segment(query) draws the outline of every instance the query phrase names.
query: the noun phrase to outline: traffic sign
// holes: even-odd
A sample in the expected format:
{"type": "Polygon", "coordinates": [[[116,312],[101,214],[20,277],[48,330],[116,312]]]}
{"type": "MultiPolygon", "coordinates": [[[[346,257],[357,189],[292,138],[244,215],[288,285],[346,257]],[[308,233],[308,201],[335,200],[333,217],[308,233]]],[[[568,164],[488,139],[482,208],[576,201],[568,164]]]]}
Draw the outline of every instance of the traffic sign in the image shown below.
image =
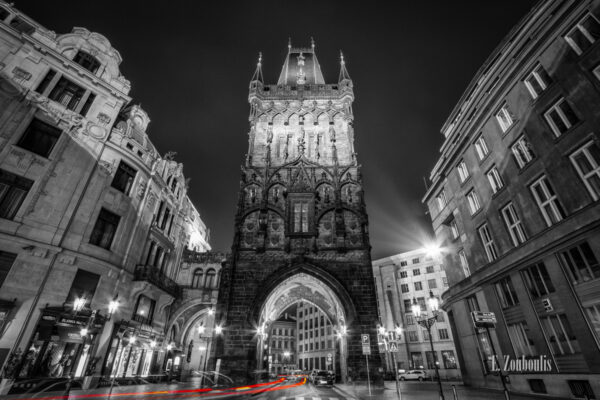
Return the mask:
{"type": "Polygon", "coordinates": [[[361,340],[363,345],[367,344],[368,346],[370,343],[370,338],[369,334],[361,334],[361,340]]]}
{"type": "Polygon", "coordinates": [[[497,322],[495,314],[492,312],[472,311],[471,316],[475,327],[483,327],[485,328],[490,327],[494,327],[497,322]]]}
{"type": "Polygon", "coordinates": [[[332,364],[333,358],[332,354],[330,353],[328,353],[327,356],[327,364],[329,364],[327,365],[332,364]]]}
{"type": "Polygon", "coordinates": [[[398,349],[397,342],[392,342],[394,341],[390,342],[389,341],[388,350],[389,352],[393,353],[398,352],[398,349]]]}
{"type": "Polygon", "coordinates": [[[369,334],[361,334],[362,351],[363,355],[369,355],[371,354],[370,343],[370,338],[369,334]]]}

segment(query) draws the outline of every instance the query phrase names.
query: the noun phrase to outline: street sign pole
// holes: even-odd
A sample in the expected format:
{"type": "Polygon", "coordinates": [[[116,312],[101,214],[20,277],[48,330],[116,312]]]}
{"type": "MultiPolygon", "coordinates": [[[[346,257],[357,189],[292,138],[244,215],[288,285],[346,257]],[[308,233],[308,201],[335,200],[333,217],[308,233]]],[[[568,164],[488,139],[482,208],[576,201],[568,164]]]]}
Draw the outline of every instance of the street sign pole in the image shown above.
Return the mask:
{"type": "Polygon", "coordinates": [[[370,338],[369,334],[361,334],[361,337],[362,351],[365,356],[366,361],[367,375],[367,379],[369,394],[370,397],[371,395],[370,376],[368,360],[368,356],[371,354],[370,347],[370,338]]]}
{"type": "Polygon", "coordinates": [[[396,358],[395,356],[396,352],[391,352],[392,355],[393,365],[395,373],[396,387],[397,391],[398,399],[401,400],[401,394],[399,386],[398,370],[397,365],[396,358]]]}
{"type": "Polygon", "coordinates": [[[370,376],[368,360],[368,355],[365,355],[366,360],[367,376],[367,380],[368,386],[369,396],[371,396],[370,376]]]}

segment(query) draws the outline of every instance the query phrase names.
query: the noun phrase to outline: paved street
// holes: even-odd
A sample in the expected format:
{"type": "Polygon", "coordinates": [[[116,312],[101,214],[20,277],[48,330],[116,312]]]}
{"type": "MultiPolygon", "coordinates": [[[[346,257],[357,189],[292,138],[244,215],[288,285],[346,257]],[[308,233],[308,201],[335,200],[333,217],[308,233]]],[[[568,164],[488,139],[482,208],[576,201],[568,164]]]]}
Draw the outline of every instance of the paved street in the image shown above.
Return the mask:
{"type": "MultiPolygon", "coordinates": [[[[213,389],[200,389],[190,384],[152,385],[129,386],[114,389],[111,398],[122,400],[168,400],[197,398],[202,399],[234,399],[279,400],[367,400],[375,399],[406,400],[435,400],[439,399],[437,385],[432,382],[400,382],[400,397],[398,396],[394,382],[385,382],[385,388],[372,388],[370,396],[367,385],[361,384],[338,384],[332,387],[317,387],[307,382],[280,381],[271,384],[255,385],[235,388],[213,389]]],[[[8,400],[17,399],[71,400],[92,398],[105,399],[109,397],[107,388],[87,391],[74,391],[67,397],[60,393],[45,393],[36,395],[28,394],[20,395],[0,396],[0,398],[8,400]]],[[[475,390],[456,383],[455,387],[458,400],[473,400],[485,398],[487,400],[505,400],[501,392],[485,390],[475,390]]],[[[444,395],[447,400],[454,400],[452,384],[444,383],[444,395]]],[[[511,400],[526,400],[535,397],[511,395],[511,400]]]]}

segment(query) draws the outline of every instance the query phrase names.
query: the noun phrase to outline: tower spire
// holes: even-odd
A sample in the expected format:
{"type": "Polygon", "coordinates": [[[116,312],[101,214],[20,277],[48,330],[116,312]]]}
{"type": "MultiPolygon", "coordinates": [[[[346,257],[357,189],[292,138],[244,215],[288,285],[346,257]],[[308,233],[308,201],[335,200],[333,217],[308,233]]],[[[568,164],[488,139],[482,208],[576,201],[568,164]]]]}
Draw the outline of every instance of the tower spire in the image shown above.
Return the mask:
{"type": "Polygon", "coordinates": [[[344,56],[342,51],[340,49],[340,72],[338,82],[342,82],[344,80],[351,80],[351,79],[348,72],[346,68],[344,56]]]}
{"type": "Polygon", "coordinates": [[[263,75],[262,70],[262,52],[259,52],[259,54],[256,69],[251,80],[252,81],[260,81],[258,82],[264,83],[263,75]]]}

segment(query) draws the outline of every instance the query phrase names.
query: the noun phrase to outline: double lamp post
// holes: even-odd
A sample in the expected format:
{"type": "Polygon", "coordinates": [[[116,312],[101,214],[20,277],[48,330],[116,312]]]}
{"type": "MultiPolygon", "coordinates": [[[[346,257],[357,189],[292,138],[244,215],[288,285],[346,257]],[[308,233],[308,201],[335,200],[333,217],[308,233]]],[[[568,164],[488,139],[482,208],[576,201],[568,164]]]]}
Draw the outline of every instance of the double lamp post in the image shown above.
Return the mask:
{"type": "Polygon", "coordinates": [[[438,363],[435,351],[434,350],[431,329],[437,320],[439,315],[439,300],[434,296],[432,291],[430,291],[430,295],[427,301],[432,312],[432,316],[428,317],[427,309],[422,310],[421,305],[417,303],[416,299],[413,296],[412,309],[413,315],[415,316],[417,323],[426,329],[428,333],[432,356],[432,361],[434,365],[436,377],[439,388],[439,397],[441,400],[445,400],[440,377],[438,363]]]}

